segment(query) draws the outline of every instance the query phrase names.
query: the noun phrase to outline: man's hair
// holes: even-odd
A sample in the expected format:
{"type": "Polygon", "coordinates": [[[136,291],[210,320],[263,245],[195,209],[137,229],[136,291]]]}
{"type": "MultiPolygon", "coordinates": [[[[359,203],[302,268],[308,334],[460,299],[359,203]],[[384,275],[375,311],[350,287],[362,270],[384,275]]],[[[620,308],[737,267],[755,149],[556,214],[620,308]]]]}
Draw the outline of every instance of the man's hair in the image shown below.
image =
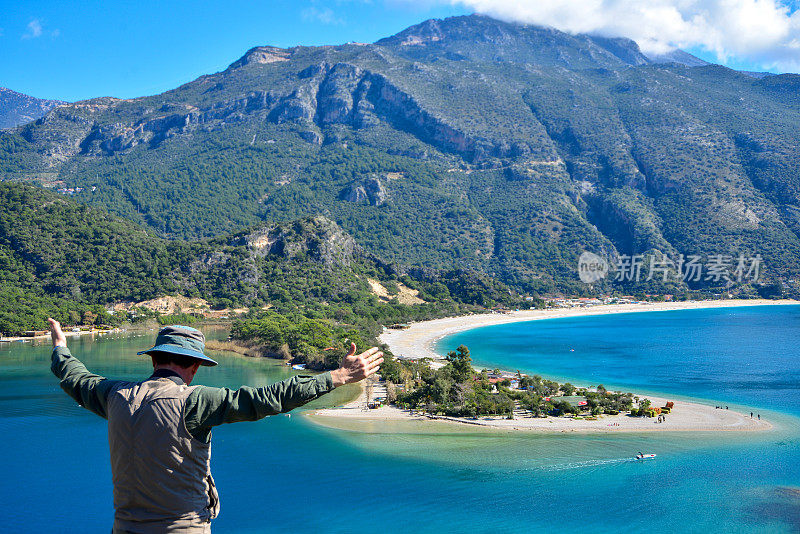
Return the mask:
{"type": "Polygon", "coordinates": [[[174,364],[182,368],[188,368],[197,363],[199,360],[191,357],[167,352],[155,351],[149,353],[157,365],[167,365],[174,364]]]}

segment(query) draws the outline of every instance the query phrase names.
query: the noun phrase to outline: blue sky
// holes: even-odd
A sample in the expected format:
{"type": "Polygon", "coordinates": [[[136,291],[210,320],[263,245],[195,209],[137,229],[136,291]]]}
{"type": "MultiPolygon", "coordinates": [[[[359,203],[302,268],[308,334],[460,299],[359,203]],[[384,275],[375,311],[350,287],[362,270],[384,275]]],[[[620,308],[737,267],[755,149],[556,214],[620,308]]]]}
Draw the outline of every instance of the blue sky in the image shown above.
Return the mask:
{"type": "Polygon", "coordinates": [[[372,42],[426,19],[469,13],[464,9],[428,4],[419,7],[405,2],[391,2],[282,0],[262,1],[157,1],[147,0],[116,2],[90,0],[78,2],[39,0],[35,2],[0,0],[0,85],[33,96],[71,101],[100,96],[133,97],[162,92],[207,73],[222,70],[254,46],[269,44],[279,46],[339,44],[351,41],[372,42]]]}
{"type": "MultiPolygon", "coordinates": [[[[371,42],[429,18],[440,18],[472,12],[469,1],[456,2],[429,0],[293,0],[251,1],[229,0],[224,2],[139,0],[134,2],[85,1],[75,2],[41,0],[34,2],[0,0],[0,86],[38,97],[72,101],[100,96],[134,97],[165,91],[207,73],[222,70],[253,46],[269,44],[279,46],[338,44],[350,41],[371,42]]],[[[727,61],[738,68],[761,70],[763,66],[733,55],[727,61]]],[[[716,61],[716,56],[699,48],[691,48],[692,52],[708,60],[716,61]]]]}

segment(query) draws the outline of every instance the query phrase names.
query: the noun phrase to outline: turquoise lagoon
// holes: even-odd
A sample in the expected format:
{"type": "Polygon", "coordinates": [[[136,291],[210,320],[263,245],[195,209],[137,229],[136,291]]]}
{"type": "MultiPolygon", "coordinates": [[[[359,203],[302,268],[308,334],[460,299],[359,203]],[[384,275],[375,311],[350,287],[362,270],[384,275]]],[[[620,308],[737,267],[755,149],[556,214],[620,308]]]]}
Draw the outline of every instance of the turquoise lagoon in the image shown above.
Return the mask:
{"type": "MultiPolygon", "coordinates": [[[[223,426],[215,430],[213,465],[222,500],[222,512],[214,525],[215,532],[501,532],[536,529],[546,532],[594,529],[607,532],[797,532],[800,528],[800,356],[800,306],[776,306],[644,313],[536,321],[480,328],[445,338],[437,346],[441,352],[466,343],[479,365],[515,369],[589,385],[657,392],[663,395],[698,398],[733,407],[748,406],[777,424],[769,433],[655,433],[600,435],[473,434],[461,432],[413,433],[351,432],[318,427],[303,417],[276,416],[261,422],[223,426]],[[638,463],[629,459],[639,449],[659,454],[656,461],[638,463]]],[[[78,407],[62,393],[49,370],[49,346],[17,343],[0,345],[0,452],[5,474],[0,496],[4,532],[108,532],[113,514],[105,421],[78,407]]],[[[152,335],[72,339],[73,352],[97,373],[124,378],[146,377],[149,366],[134,353],[150,343],[152,335]]],[[[222,365],[197,376],[200,383],[223,386],[261,385],[290,376],[291,371],[275,363],[216,353],[222,365]]]]}

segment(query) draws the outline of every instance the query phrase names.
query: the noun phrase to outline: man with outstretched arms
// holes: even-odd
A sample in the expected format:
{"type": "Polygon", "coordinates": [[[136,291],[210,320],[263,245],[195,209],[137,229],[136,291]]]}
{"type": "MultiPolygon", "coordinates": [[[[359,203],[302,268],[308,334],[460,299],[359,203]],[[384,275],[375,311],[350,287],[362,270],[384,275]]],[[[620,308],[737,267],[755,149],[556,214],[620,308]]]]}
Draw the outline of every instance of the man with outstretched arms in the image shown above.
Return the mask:
{"type": "Polygon", "coordinates": [[[200,366],[215,366],[216,362],[204,354],[205,337],[198,329],[182,326],[168,326],[160,330],[153,347],[139,353],[151,356],[154,371],[150,377],[140,382],[112,380],[90,373],[82,363],[71,355],[59,323],[49,318],[53,347],[51,370],[61,381],[61,388],[82,406],[107,419],[114,493],[115,516],[112,533],[209,533],[211,521],[219,513],[219,499],[210,470],[210,451],[211,429],[220,424],[255,420],[292,410],[344,384],[359,381],[376,372],[383,361],[382,353],[374,347],[356,356],[354,343],[338,369],[315,376],[296,376],[262,388],[242,387],[237,390],[190,385],[200,366]]]}

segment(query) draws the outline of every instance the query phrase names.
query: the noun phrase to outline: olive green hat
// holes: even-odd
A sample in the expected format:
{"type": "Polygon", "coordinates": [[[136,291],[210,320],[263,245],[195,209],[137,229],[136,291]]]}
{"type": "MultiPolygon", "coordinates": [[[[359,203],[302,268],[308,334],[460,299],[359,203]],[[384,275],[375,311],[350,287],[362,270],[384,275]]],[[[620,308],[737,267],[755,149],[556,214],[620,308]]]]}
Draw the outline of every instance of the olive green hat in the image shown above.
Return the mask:
{"type": "Polygon", "coordinates": [[[205,335],[197,329],[185,326],[175,325],[163,327],[158,333],[155,344],[152,348],[136,353],[139,355],[146,354],[150,354],[154,352],[164,352],[193,358],[199,360],[199,363],[204,366],[216,366],[217,362],[207,356],[203,353],[205,348],[205,335]]]}

